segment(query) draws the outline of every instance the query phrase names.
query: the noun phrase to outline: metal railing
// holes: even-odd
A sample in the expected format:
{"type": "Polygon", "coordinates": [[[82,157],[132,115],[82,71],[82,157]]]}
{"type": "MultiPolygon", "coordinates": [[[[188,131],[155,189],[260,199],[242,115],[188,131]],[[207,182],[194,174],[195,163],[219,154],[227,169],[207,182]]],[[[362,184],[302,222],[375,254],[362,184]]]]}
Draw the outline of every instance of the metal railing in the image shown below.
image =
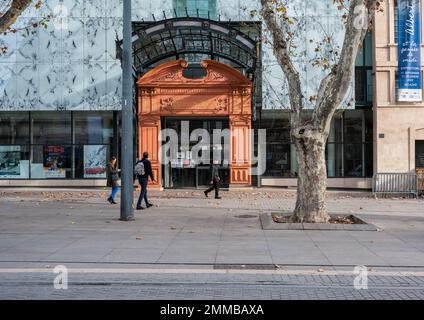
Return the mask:
{"type": "Polygon", "coordinates": [[[424,189],[424,175],[413,173],[377,173],[373,175],[373,182],[372,189],[374,195],[399,194],[409,194],[418,197],[421,189],[421,193],[424,189]]]}
{"type": "Polygon", "coordinates": [[[418,193],[419,195],[423,195],[424,193],[424,173],[417,173],[418,179],[418,193]]]}

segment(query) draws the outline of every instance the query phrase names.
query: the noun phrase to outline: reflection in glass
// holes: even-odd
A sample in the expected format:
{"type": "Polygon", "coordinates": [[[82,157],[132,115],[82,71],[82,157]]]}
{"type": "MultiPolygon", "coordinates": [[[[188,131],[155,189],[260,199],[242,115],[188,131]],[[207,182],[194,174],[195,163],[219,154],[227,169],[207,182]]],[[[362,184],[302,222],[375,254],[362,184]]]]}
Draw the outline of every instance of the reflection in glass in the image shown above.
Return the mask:
{"type": "Polygon", "coordinates": [[[33,128],[33,144],[49,144],[53,145],[68,144],[72,141],[71,132],[71,112],[38,112],[32,114],[33,128]]]}
{"type": "Polygon", "coordinates": [[[25,112],[0,112],[0,144],[8,144],[12,145],[17,144],[29,144],[29,113],[25,112]]]}

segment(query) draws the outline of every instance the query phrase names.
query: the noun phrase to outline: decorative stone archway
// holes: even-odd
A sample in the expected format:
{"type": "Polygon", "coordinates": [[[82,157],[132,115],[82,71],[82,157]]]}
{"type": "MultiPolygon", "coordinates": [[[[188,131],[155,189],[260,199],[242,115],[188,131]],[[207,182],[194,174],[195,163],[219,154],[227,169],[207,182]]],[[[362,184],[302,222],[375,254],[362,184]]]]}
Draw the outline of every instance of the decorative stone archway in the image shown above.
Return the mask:
{"type": "Polygon", "coordinates": [[[148,72],[137,81],[138,99],[138,129],[139,141],[138,152],[140,157],[144,151],[149,152],[152,164],[152,168],[157,181],[152,186],[161,187],[160,141],[161,117],[229,117],[231,136],[230,185],[251,185],[251,138],[250,134],[251,124],[251,82],[237,70],[225,64],[207,59],[200,64],[207,72],[206,77],[199,79],[188,79],[183,76],[183,71],[187,66],[187,62],[183,60],[176,60],[163,64],[148,72]]]}

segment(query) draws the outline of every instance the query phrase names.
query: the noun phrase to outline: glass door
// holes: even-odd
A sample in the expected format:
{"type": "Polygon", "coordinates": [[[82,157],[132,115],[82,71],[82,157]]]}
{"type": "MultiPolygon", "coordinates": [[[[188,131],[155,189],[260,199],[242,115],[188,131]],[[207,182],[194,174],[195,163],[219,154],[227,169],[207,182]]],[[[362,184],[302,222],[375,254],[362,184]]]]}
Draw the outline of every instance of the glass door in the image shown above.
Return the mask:
{"type": "MultiPolygon", "coordinates": [[[[206,129],[210,135],[210,145],[202,151],[208,153],[208,159],[212,160],[213,152],[214,148],[220,148],[224,154],[224,148],[228,148],[231,146],[213,146],[213,129],[219,129],[223,130],[229,128],[229,122],[227,118],[184,118],[168,117],[163,119],[162,127],[168,129],[174,129],[178,136],[178,151],[176,159],[171,159],[171,163],[167,163],[162,166],[163,174],[163,184],[165,188],[199,188],[209,185],[210,177],[210,163],[204,163],[196,164],[192,158],[192,149],[200,141],[190,141],[187,147],[181,144],[182,139],[183,129],[188,127],[189,136],[196,129],[206,129]]],[[[227,188],[229,181],[229,166],[223,160],[220,167],[220,173],[222,180],[222,186],[227,188]]],[[[225,159],[222,153],[221,159],[225,159]]]]}

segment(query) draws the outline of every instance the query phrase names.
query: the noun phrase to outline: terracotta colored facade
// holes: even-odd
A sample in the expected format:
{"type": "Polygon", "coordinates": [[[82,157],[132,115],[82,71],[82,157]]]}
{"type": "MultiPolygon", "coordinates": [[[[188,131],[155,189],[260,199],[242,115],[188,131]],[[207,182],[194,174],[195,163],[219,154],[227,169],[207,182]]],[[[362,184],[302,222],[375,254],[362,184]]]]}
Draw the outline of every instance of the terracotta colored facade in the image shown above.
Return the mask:
{"type": "Polygon", "coordinates": [[[139,138],[138,151],[140,157],[144,151],[149,152],[156,181],[152,186],[161,187],[161,178],[160,145],[161,117],[225,117],[229,119],[231,135],[230,185],[251,185],[251,138],[250,134],[251,124],[251,82],[235,69],[225,64],[216,61],[206,60],[201,63],[202,67],[206,69],[207,75],[200,79],[188,79],[183,76],[183,71],[187,66],[187,62],[183,60],[175,60],[161,65],[150,71],[137,81],[138,99],[138,134],[139,138]]]}

